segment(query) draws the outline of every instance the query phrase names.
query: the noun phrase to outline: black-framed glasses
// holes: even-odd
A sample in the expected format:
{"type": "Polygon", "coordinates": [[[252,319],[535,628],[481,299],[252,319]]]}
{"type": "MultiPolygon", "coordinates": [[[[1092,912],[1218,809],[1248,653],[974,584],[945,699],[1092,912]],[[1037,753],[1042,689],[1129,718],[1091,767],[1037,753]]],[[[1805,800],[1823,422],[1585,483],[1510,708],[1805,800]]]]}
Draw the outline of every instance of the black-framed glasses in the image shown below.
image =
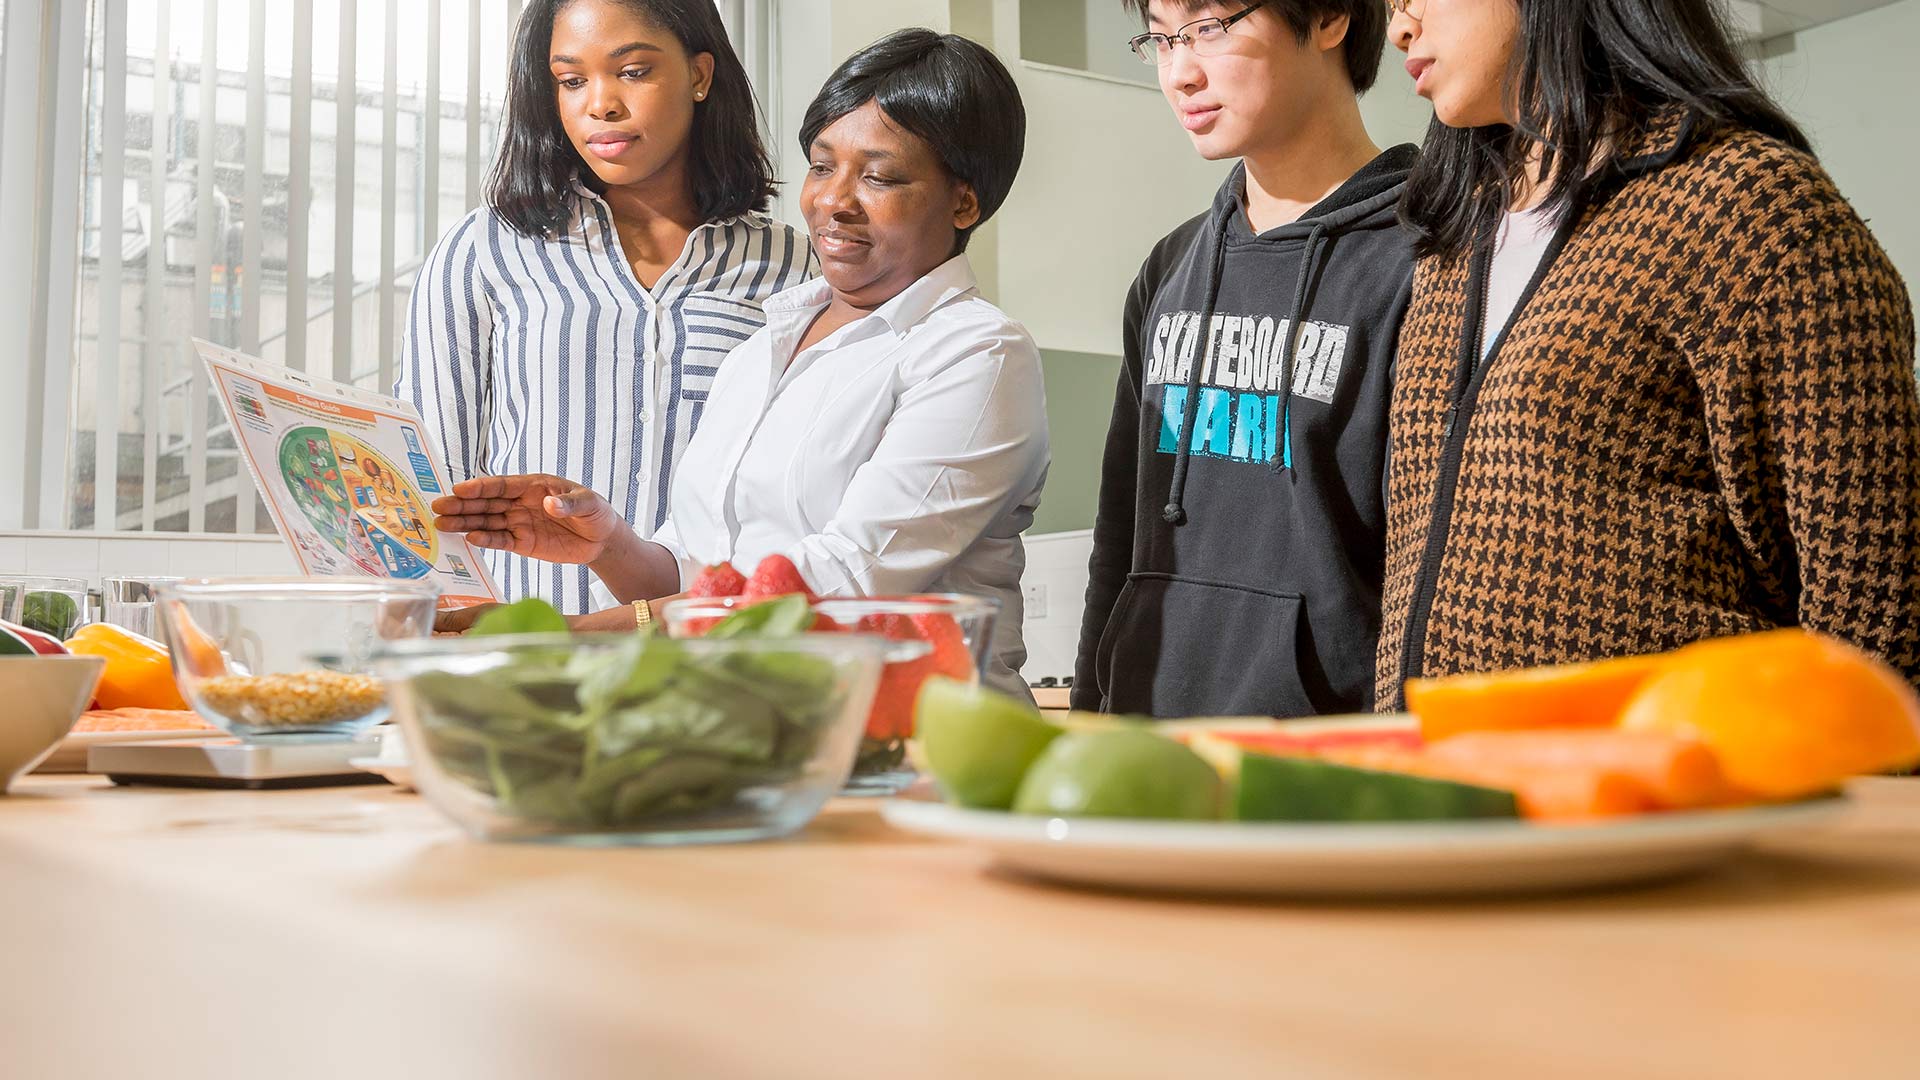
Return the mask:
{"type": "Polygon", "coordinates": [[[1129,40],[1129,47],[1145,64],[1163,67],[1171,62],[1175,43],[1184,44],[1198,56],[1212,56],[1224,51],[1228,33],[1232,26],[1266,5],[1271,0],[1256,0],[1248,6],[1230,16],[1201,19],[1183,25],[1170,34],[1144,33],[1129,40]]]}

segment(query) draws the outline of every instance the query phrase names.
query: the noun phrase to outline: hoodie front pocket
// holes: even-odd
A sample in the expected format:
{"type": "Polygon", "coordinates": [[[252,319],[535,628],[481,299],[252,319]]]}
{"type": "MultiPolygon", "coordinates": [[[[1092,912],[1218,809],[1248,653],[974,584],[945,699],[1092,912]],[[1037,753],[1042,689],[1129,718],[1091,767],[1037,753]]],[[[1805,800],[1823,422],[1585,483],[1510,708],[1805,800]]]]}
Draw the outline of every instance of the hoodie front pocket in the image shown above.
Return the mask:
{"type": "Polygon", "coordinates": [[[1306,716],[1318,712],[1300,677],[1299,643],[1302,602],[1301,597],[1157,574],[1131,575],[1105,630],[1096,667],[1105,706],[1109,711],[1164,716],[1306,716]]]}

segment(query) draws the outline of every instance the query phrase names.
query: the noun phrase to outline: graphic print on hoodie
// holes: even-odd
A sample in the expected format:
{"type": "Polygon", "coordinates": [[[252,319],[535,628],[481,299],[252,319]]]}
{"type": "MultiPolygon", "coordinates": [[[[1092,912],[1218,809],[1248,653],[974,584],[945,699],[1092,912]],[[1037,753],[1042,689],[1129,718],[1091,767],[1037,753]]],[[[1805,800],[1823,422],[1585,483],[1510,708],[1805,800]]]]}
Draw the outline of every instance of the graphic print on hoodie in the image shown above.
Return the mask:
{"type": "Polygon", "coordinates": [[[1243,212],[1244,166],[1234,169],[1208,212],[1186,223],[1155,246],[1128,296],[1124,355],[1107,442],[1072,700],[1074,708],[1164,716],[1211,715],[1297,716],[1370,709],[1384,561],[1386,418],[1398,324],[1410,297],[1413,258],[1395,209],[1417,148],[1403,145],[1383,153],[1295,223],[1254,235],[1243,212]]]}

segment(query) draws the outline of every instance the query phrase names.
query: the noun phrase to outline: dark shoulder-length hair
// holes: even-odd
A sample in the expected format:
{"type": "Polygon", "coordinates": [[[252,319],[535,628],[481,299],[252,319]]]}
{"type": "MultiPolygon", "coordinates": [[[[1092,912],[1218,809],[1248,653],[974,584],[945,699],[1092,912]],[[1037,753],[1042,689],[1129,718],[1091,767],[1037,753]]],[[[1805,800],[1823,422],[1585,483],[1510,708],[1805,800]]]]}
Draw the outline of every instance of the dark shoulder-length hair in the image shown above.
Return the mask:
{"type": "MultiPolygon", "coordinates": [[[[713,222],[752,211],[766,211],[777,188],[776,175],[760,133],[756,103],[748,76],[727,35],[713,0],[618,0],[675,37],[690,57],[705,52],[714,58],[714,70],[707,98],[696,106],[689,147],[691,187],[702,219],[713,222]]],[[[595,187],[597,181],[568,138],[559,117],[550,60],[553,25],[557,14],[574,0],[531,0],[522,12],[512,47],[502,145],[489,177],[487,204],[522,235],[552,235],[564,228],[570,216],[574,179],[595,187]]]]}
{"type": "Polygon", "coordinates": [[[829,78],[805,112],[798,138],[803,152],[810,153],[815,139],[836,121],[873,100],[893,123],[928,144],[951,174],[972,188],[979,205],[980,219],[958,233],[955,255],[965,250],[971,233],[995,214],[1009,193],[1023,160],[1026,120],[1023,100],[1013,77],[990,49],[967,38],[923,28],[909,28],[895,32],[850,57],[829,78]]]}
{"type": "Polygon", "coordinates": [[[1542,207],[1554,219],[1563,219],[1631,155],[1635,134],[1650,129],[1657,115],[1678,106],[1693,113],[1696,136],[1732,127],[1754,130],[1806,151],[1811,147],[1804,133],[1750,76],[1713,0],[1517,0],[1520,26],[1506,81],[1516,123],[1455,130],[1434,119],[1400,211],[1420,255],[1453,259],[1466,255],[1509,205],[1526,173],[1527,155],[1536,144],[1544,150],[1544,174],[1553,177],[1542,207]]]}

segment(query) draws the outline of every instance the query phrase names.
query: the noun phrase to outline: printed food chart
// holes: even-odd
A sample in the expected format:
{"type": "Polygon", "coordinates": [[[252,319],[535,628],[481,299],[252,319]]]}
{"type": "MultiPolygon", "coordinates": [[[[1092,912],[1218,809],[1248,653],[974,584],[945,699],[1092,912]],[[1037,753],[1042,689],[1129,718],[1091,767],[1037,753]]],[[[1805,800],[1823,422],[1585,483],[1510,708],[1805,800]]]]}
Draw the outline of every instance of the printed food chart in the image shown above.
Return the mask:
{"type": "Polygon", "coordinates": [[[451,487],[447,473],[422,437],[418,411],[397,399],[297,372],[197,339],[194,343],[206,365],[243,455],[281,533],[305,573],[317,576],[363,576],[408,579],[435,578],[442,589],[441,608],[451,608],[495,601],[499,596],[478,555],[460,535],[441,535],[433,526],[430,501],[451,487]]]}

